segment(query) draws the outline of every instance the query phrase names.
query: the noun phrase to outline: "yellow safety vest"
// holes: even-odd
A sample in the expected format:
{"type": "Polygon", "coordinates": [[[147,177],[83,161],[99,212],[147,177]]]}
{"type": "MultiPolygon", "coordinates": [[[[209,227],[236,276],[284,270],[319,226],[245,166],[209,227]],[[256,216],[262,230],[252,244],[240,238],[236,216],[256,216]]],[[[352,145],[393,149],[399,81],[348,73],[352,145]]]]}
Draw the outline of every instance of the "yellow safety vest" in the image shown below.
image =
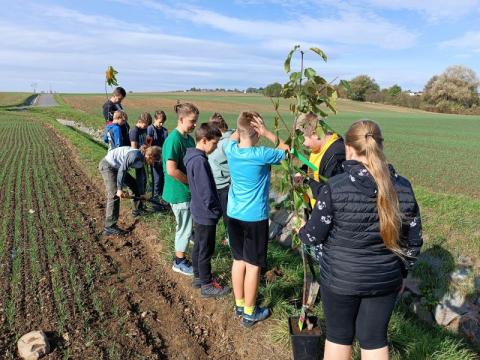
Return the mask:
{"type": "MultiPolygon", "coordinates": [[[[333,133],[327,143],[321,148],[320,152],[316,153],[312,152],[310,155],[309,160],[312,163],[316,166],[318,170],[314,171],[309,168],[308,169],[308,173],[309,177],[314,179],[316,181],[320,181],[319,171],[321,162],[324,155],[328,149],[334,142],[340,138],[339,134],[333,133]]],[[[316,200],[314,199],[310,199],[311,204],[312,208],[314,207],[316,200]]]]}

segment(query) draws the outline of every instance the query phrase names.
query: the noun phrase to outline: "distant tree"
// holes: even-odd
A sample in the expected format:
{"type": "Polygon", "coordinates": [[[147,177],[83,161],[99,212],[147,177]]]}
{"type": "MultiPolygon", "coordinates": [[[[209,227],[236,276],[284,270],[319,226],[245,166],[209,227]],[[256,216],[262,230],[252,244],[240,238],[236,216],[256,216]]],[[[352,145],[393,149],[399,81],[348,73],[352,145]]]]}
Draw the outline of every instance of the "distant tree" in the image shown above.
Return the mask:
{"type": "Polygon", "coordinates": [[[426,103],[434,107],[435,110],[443,112],[456,112],[476,106],[480,103],[479,101],[478,88],[480,82],[475,72],[472,69],[459,65],[449,67],[441,74],[430,79],[425,86],[424,91],[424,98],[426,103]]]}
{"type": "Polygon", "coordinates": [[[280,83],[276,82],[266,86],[263,92],[264,95],[270,97],[279,97],[281,93],[282,87],[282,86],[280,83]]]}
{"type": "Polygon", "coordinates": [[[389,96],[394,97],[396,97],[401,94],[402,90],[402,88],[398,85],[396,84],[388,88],[388,92],[389,96]]]}
{"type": "Polygon", "coordinates": [[[360,75],[349,81],[350,87],[351,88],[347,91],[347,95],[350,99],[360,101],[366,101],[367,96],[371,96],[375,93],[380,91],[380,87],[375,81],[375,80],[366,75],[360,75]]]}

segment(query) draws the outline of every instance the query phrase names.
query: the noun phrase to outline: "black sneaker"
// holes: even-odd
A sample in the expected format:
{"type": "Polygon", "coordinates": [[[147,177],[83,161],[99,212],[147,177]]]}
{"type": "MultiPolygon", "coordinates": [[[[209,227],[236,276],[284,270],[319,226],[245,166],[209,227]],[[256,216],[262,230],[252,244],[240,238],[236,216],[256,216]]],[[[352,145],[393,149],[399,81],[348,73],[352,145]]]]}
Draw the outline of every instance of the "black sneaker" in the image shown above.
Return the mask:
{"type": "Polygon", "coordinates": [[[136,209],[132,210],[132,215],[135,217],[139,217],[144,216],[149,214],[150,212],[145,209],[141,208],[136,209]]]}
{"type": "Polygon", "coordinates": [[[201,296],[205,298],[215,297],[216,298],[222,297],[230,293],[230,288],[228,287],[224,287],[217,282],[219,281],[213,280],[212,282],[206,285],[202,285],[201,288],[201,296]]]}
{"type": "Polygon", "coordinates": [[[127,234],[128,232],[128,231],[121,229],[116,225],[115,225],[108,227],[104,227],[103,234],[106,236],[123,236],[127,234]]]}

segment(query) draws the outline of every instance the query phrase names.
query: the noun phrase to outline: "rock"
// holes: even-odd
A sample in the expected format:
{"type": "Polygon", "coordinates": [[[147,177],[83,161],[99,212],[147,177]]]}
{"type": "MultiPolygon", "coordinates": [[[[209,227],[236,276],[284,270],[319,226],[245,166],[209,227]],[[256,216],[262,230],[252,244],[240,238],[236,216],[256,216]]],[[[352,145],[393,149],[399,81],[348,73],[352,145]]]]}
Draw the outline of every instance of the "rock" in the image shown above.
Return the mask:
{"type": "Polygon", "coordinates": [[[413,301],[410,306],[412,312],[416,314],[419,319],[429,324],[433,324],[434,323],[434,319],[431,312],[422,305],[420,301],[416,300],[418,301],[413,301]]]}
{"type": "Polygon", "coordinates": [[[459,282],[461,282],[467,280],[471,273],[471,269],[465,266],[459,266],[458,268],[451,273],[449,275],[452,281],[459,282]]]}
{"type": "Polygon", "coordinates": [[[458,329],[460,334],[469,339],[472,343],[476,345],[480,345],[480,314],[477,312],[469,312],[461,317],[458,329]]]}
{"type": "Polygon", "coordinates": [[[456,291],[455,293],[451,294],[446,294],[440,301],[435,310],[435,319],[438,324],[445,326],[451,323],[455,319],[468,312],[469,306],[465,301],[465,297],[456,291]]]}
{"type": "Polygon", "coordinates": [[[269,239],[272,240],[276,238],[282,231],[283,227],[282,225],[273,221],[270,221],[269,230],[269,239]]]}
{"type": "Polygon", "coordinates": [[[19,355],[22,359],[27,360],[36,360],[45,355],[50,351],[50,347],[46,336],[43,331],[33,331],[24,335],[19,339],[17,344],[19,355]]]}
{"type": "Polygon", "coordinates": [[[292,247],[292,238],[291,231],[284,229],[280,235],[277,240],[278,240],[279,244],[283,246],[283,247],[290,248],[292,247]]]}
{"type": "Polygon", "coordinates": [[[274,213],[272,218],[272,222],[274,222],[280,224],[282,227],[286,225],[291,219],[293,215],[293,213],[289,213],[286,209],[280,209],[274,213]]]}
{"type": "Polygon", "coordinates": [[[458,259],[458,264],[462,266],[469,267],[473,266],[473,261],[472,257],[468,256],[464,256],[460,255],[458,259]]]}
{"type": "Polygon", "coordinates": [[[405,285],[406,289],[410,290],[410,292],[414,294],[419,296],[421,295],[420,286],[420,279],[413,277],[414,276],[410,273],[409,273],[406,279],[406,283],[405,285]]]}

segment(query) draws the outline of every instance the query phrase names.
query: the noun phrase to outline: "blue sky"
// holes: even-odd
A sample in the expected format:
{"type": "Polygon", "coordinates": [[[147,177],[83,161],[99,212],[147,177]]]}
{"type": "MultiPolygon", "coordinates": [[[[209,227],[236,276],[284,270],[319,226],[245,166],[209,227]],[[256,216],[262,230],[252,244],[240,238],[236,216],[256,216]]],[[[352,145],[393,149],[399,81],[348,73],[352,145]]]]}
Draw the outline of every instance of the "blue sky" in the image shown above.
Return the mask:
{"type": "Polygon", "coordinates": [[[201,87],[215,88],[220,87],[235,88],[259,87],[275,81],[284,82],[283,61],[290,48],[296,45],[321,47],[330,58],[326,64],[313,55],[306,55],[306,64],[315,68],[328,80],[349,79],[360,74],[369,74],[384,88],[397,83],[405,89],[420,90],[432,75],[441,73],[447,66],[460,64],[471,67],[480,77],[480,0],[331,0],[321,1],[311,0],[161,1],[157,0],[65,1],[0,1],[2,15],[0,19],[0,91],[30,91],[32,83],[38,83],[39,89],[63,92],[99,92],[103,91],[104,71],[107,65],[113,65],[119,72],[118,78],[121,85],[132,91],[160,91],[201,87]]]}

